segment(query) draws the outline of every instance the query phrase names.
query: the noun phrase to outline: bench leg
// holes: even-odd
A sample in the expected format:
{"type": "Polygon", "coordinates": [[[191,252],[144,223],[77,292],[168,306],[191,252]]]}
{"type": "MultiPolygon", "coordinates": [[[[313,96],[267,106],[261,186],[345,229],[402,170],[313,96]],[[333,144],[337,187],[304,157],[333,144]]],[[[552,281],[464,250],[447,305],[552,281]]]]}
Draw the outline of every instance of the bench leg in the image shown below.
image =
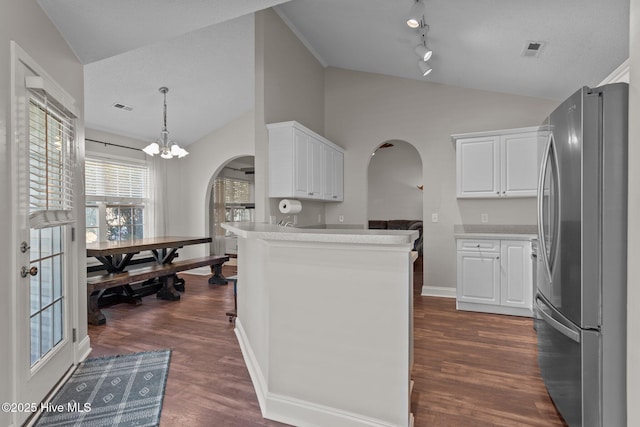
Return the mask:
{"type": "Polygon", "coordinates": [[[99,291],[89,291],[88,300],[88,323],[97,326],[106,324],[106,319],[104,315],[101,311],[98,305],[98,301],[100,297],[104,292],[104,289],[99,291]]]}
{"type": "Polygon", "coordinates": [[[181,278],[176,275],[175,278],[174,287],[177,291],[181,292],[185,292],[185,280],[181,278]]]}
{"type": "Polygon", "coordinates": [[[162,277],[161,280],[163,284],[162,288],[158,291],[157,296],[158,299],[168,300],[171,301],[175,301],[180,299],[180,295],[176,291],[174,286],[175,282],[176,275],[172,275],[170,276],[162,277]]]}
{"type": "Polygon", "coordinates": [[[222,273],[222,264],[213,264],[215,265],[211,265],[211,270],[213,274],[208,280],[209,285],[210,284],[216,284],[225,285],[229,283],[222,273]]]}

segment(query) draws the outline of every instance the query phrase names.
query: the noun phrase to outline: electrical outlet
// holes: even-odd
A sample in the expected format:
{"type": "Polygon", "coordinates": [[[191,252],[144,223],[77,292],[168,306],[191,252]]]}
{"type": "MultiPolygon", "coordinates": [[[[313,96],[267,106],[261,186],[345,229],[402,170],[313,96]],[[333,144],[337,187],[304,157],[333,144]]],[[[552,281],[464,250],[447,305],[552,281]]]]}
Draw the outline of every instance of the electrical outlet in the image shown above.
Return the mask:
{"type": "Polygon", "coordinates": [[[432,213],[431,219],[433,223],[437,223],[439,220],[439,218],[438,213],[432,213]]]}
{"type": "Polygon", "coordinates": [[[344,216],[342,215],[338,215],[338,219],[339,223],[343,223],[344,221],[344,216]]]}
{"type": "Polygon", "coordinates": [[[484,213],[485,214],[481,214],[481,223],[488,223],[489,219],[488,218],[488,214],[484,213]]]}
{"type": "Polygon", "coordinates": [[[269,223],[272,224],[276,224],[277,220],[275,215],[274,217],[273,215],[269,217],[269,223]]]}
{"type": "Polygon", "coordinates": [[[293,224],[296,225],[298,224],[298,215],[293,215],[293,224]]]}

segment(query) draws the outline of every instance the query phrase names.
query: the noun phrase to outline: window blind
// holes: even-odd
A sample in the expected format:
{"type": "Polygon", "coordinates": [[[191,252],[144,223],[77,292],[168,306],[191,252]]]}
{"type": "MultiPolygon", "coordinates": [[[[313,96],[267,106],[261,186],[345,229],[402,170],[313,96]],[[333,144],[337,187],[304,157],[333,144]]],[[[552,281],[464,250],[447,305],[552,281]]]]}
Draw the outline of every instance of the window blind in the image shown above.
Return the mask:
{"type": "Polygon", "coordinates": [[[87,157],[85,161],[85,192],[88,199],[110,201],[116,201],[119,199],[129,199],[130,202],[141,202],[149,197],[148,180],[148,169],[147,165],[123,160],[107,158],[91,157],[87,157]]]}
{"type": "Polygon", "coordinates": [[[232,178],[225,177],[223,180],[224,192],[225,203],[248,203],[250,200],[250,195],[249,182],[232,178]]]}
{"type": "Polygon", "coordinates": [[[74,118],[66,111],[48,98],[46,92],[39,90],[29,90],[29,105],[28,122],[29,144],[28,156],[29,166],[29,212],[31,220],[31,227],[37,228],[70,222],[73,220],[73,203],[74,199],[73,188],[73,167],[75,159],[74,142],[74,118]]]}

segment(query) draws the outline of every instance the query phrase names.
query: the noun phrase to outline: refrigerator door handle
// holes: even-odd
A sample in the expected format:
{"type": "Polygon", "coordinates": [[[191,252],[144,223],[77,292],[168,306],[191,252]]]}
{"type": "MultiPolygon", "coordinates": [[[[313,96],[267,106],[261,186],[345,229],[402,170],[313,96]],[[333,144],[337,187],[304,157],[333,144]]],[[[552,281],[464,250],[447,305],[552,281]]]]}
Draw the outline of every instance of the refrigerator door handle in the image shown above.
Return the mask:
{"type": "Polygon", "coordinates": [[[573,328],[553,318],[550,308],[538,297],[536,299],[536,307],[538,312],[547,323],[557,331],[569,338],[577,343],[580,343],[580,333],[573,328]]]}
{"type": "Polygon", "coordinates": [[[545,178],[547,171],[548,163],[551,149],[552,139],[552,133],[549,133],[542,160],[539,178],[537,196],[537,206],[538,210],[537,214],[538,218],[538,237],[540,249],[539,251],[545,271],[549,280],[551,281],[551,272],[548,259],[546,255],[547,253],[544,232],[544,206],[543,206],[545,178]]]}

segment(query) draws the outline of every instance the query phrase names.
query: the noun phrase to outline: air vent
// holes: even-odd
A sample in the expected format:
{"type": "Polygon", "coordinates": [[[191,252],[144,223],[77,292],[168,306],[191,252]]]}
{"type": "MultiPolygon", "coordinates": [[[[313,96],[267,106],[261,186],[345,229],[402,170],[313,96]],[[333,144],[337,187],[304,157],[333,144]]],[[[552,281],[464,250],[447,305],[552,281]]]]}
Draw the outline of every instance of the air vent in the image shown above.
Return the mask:
{"type": "Polygon", "coordinates": [[[540,41],[527,41],[522,52],[522,56],[527,57],[539,57],[540,54],[545,44],[544,42],[540,41]]]}
{"type": "Polygon", "coordinates": [[[125,104],[119,103],[114,103],[113,106],[114,108],[126,111],[132,111],[133,109],[133,107],[125,104]]]}

